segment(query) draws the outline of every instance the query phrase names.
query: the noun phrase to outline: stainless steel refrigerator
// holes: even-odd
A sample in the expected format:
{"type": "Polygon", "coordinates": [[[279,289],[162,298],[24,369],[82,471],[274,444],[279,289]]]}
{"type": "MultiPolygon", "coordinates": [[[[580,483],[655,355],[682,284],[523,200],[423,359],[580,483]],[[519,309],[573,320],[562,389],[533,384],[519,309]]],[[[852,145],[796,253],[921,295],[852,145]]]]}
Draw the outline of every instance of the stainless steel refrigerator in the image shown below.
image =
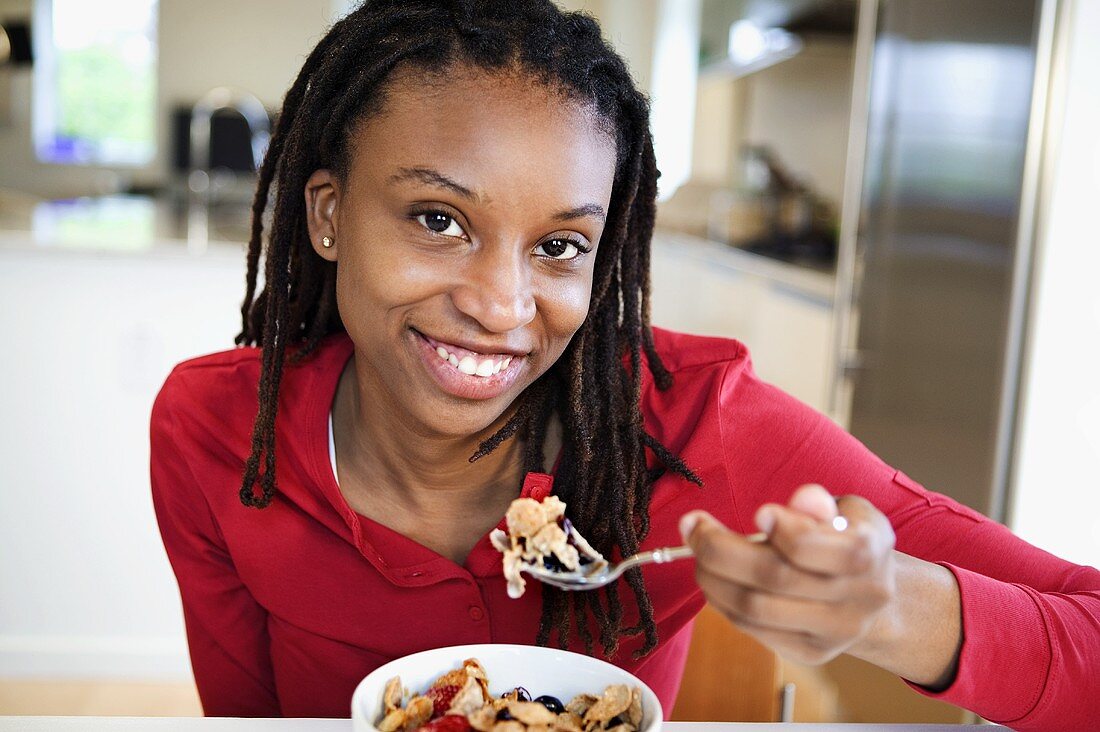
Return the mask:
{"type": "Polygon", "coordinates": [[[836,319],[837,360],[831,409],[834,416],[878,455],[929,488],[947,494],[999,520],[1004,520],[1018,387],[1018,368],[1028,291],[1044,104],[1056,5],[1054,0],[865,0],[860,3],[856,47],[855,88],[840,242],[836,319]]]}

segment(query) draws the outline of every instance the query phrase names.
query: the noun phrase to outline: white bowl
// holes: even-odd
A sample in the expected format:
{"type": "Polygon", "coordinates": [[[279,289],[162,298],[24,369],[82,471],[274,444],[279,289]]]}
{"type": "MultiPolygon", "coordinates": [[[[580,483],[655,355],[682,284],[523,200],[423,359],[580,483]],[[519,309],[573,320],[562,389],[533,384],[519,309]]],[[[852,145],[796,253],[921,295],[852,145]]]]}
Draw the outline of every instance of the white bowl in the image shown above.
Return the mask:
{"type": "Polygon", "coordinates": [[[503,644],[475,644],[434,649],[412,654],[387,663],[365,677],[358,685],[353,695],[351,712],[354,732],[378,732],[375,724],[382,716],[382,698],[385,685],[389,679],[399,676],[404,687],[415,694],[424,692],[435,679],[448,671],[459,668],[465,659],[476,658],[486,670],[489,682],[489,690],[495,697],[517,686],[525,687],[533,696],[552,695],[567,703],[576,695],[583,693],[601,695],[609,684],[625,684],[639,687],[642,693],[643,725],[640,732],[660,732],[663,715],[661,705],[655,693],[634,675],[609,663],[583,655],[544,647],[503,644]]]}

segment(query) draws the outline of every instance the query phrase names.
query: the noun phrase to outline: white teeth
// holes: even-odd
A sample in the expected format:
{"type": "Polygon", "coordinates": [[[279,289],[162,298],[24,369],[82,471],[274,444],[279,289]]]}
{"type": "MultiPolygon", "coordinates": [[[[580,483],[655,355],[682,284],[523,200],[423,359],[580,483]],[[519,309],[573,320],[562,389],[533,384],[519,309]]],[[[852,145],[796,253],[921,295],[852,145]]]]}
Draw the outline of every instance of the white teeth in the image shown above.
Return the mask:
{"type": "Polygon", "coordinates": [[[457,366],[458,370],[468,375],[474,375],[477,371],[478,366],[476,360],[471,356],[464,356],[457,366]]]}
{"type": "Polygon", "coordinates": [[[455,354],[448,352],[444,346],[437,346],[435,350],[440,359],[447,362],[462,373],[469,375],[476,375],[480,377],[489,377],[497,374],[508,367],[512,359],[512,356],[497,359],[489,358],[484,358],[480,361],[470,354],[459,359],[455,354]]]}

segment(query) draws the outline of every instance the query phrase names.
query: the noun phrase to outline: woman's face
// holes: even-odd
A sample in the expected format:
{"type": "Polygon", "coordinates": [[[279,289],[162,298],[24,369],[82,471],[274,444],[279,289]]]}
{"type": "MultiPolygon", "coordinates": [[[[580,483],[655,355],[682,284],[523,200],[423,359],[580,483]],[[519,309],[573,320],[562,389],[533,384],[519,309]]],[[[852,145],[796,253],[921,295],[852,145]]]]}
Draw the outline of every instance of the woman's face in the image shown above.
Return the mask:
{"type": "Polygon", "coordinates": [[[318,170],[306,186],[311,236],[318,254],[337,263],[337,297],[340,315],[356,347],[358,385],[376,407],[421,434],[459,436],[495,429],[519,394],[555,363],[587,316],[597,248],[609,206],[615,167],[615,141],[598,127],[589,111],[526,76],[492,76],[464,70],[429,82],[406,73],[390,85],[383,110],[359,125],[350,143],[350,168],[344,180],[318,170]],[[326,234],[336,242],[330,250],[320,245],[326,234]]]}

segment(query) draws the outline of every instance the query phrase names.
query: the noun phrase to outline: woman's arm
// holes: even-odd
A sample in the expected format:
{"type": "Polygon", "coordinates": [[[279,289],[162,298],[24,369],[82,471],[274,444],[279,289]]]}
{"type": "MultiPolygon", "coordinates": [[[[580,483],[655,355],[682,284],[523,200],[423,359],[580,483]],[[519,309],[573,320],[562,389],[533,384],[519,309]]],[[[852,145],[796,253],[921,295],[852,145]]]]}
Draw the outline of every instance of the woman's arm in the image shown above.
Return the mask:
{"type": "MultiPolygon", "coordinates": [[[[758,524],[772,536],[769,545],[752,544],[708,516],[695,513],[684,516],[684,532],[697,554],[697,578],[708,600],[738,626],[784,656],[815,665],[846,652],[897,673],[920,690],[1017,729],[1055,730],[1088,728],[1100,714],[1100,571],[1070,564],[1026,544],[999,525],[959,507],[943,512],[929,507],[925,521],[937,523],[930,536],[955,563],[932,563],[892,549],[893,532],[881,525],[886,518],[862,497],[842,497],[837,508],[850,524],[842,533],[805,508],[808,497],[820,502],[820,488],[797,491],[787,508],[770,504],[757,513],[758,524]]],[[[929,494],[937,502],[949,499],[929,494]]]]}
{"type": "Polygon", "coordinates": [[[928,491],[887,464],[826,417],[742,370],[729,373],[722,393],[721,434],[735,516],[734,528],[752,532],[758,511],[777,512],[771,545],[754,545],[715,527],[700,534],[699,582],[710,601],[746,619],[734,620],[757,635],[785,654],[800,660],[821,662],[843,651],[863,656],[919,685],[918,690],[974,711],[988,719],[1023,729],[1087,729],[1100,710],[1100,571],[1068,563],[1025,543],[1003,526],[946,497],[928,491]],[[841,498],[837,509],[843,514],[862,501],[871,509],[840,535],[824,521],[827,514],[789,505],[796,487],[817,483],[841,498]],[[798,520],[815,525],[799,542],[798,520]]]}
{"type": "Polygon", "coordinates": [[[729,619],[784,656],[808,664],[821,664],[843,653],[860,657],[914,682],[933,688],[945,688],[954,677],[961,640],[961,613],[958,589],[951,571],[893,550],[895,537],[887,519],[868,502],[858,497],[843,497],[838,503],[819,486],[805,486],[795,493],[788,506],[768,505],[757,512],[757,525],[770,536],[767,545],[754,544],[729,531],[710,515],[696,513],[685,516],[682,523],[683,538],[696,550],[698,579],[709,601],[729,619]],[[839,532],[831,522],[839,515],[847,526],[839,532]]]}
{"type": "Polygon", "coordinates": [[[194,676],[206,716],[281,717],[273,678],[267,634],[267,614],[240,580],[201,490],[198,477],[191,474],[185,455],[187,443],[179,431],[172,413],[172,381],[171,376],[154,404],[151,421],[151,478],[153,501],[163,541],[179,585],[194,676]]]}

